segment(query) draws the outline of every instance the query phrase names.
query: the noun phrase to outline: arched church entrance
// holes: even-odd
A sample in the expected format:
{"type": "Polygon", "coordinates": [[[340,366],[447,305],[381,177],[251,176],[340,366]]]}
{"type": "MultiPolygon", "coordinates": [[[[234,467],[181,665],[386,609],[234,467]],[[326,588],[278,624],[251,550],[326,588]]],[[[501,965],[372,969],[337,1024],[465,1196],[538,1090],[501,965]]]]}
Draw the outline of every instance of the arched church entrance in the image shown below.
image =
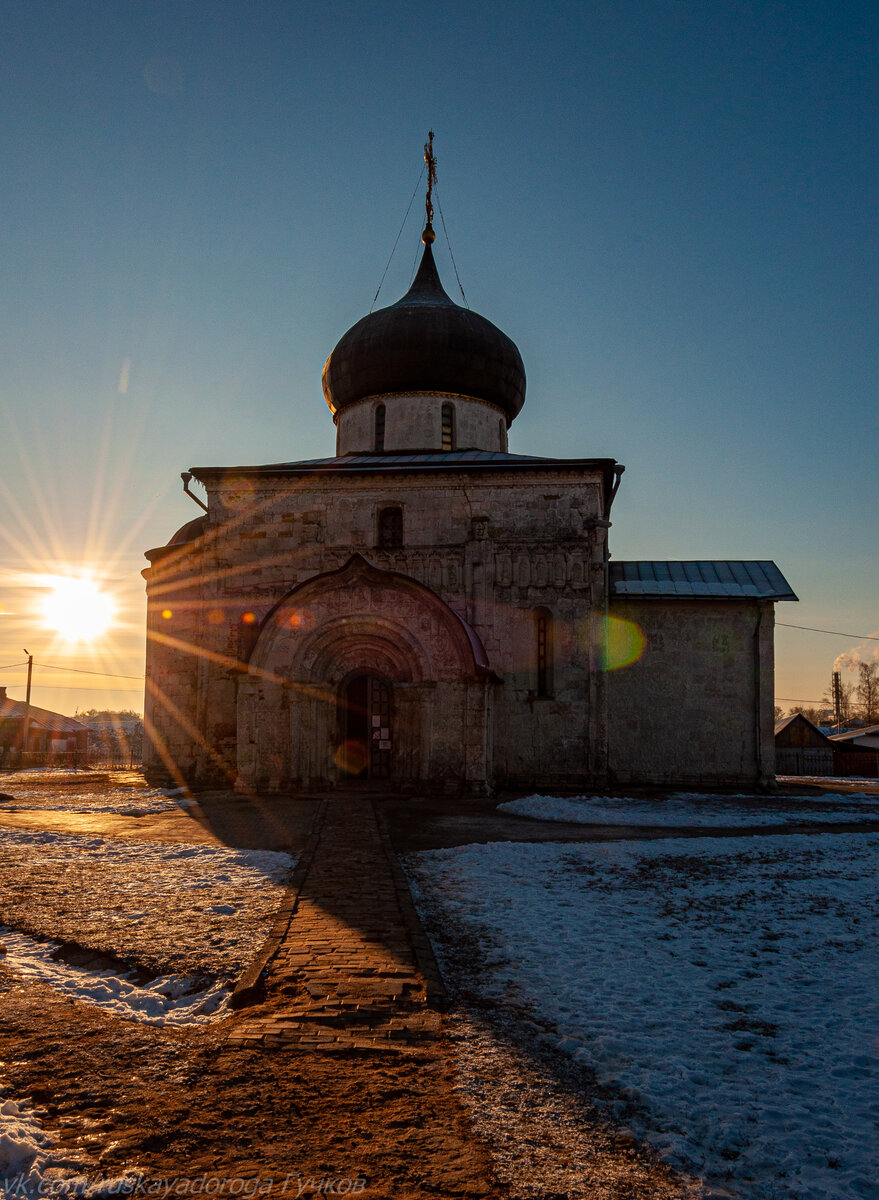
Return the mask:
{"type": "Polygon", "coordinates": [[[475,631],[438,596],[413,578],[378,568],[355,554],[345,566],[315,577],[294,589],[265,617],[250,657],[248,673],[237,685],[239,786],[256,790],[319,789],[351,780],[446,790],[481,790],[488,778],[490,739],[489,687],[492,681],[484,649],[475,631]]]}
{"type": "Polygon", "coordinates": [[[345,680],[338,691],[337,708],[340,743],[335,762],[348,779],[365,780],[384,780],[392,778],[393,730],[392,684],[380,676],[366,673],[359,673],[345,680]]]}

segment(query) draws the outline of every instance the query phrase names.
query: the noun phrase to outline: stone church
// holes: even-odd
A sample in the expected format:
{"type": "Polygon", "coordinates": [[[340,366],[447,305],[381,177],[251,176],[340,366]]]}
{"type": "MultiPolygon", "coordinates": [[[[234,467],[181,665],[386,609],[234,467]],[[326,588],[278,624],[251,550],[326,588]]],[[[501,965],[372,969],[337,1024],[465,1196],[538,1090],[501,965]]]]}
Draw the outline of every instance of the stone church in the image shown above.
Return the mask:
{"type": "Polygon", "coordinates": [[[200,467],[183,473],[185,489],[206,511],[147,555],[147,776],[259,792],[321,790],[347,785],[476,796],[498,790],[595,788],[626,784],[771,786],[774,781],[773,602],[797,599],[773,562],[618,562],[609,555],[610,516],[624,467],[610,458],[545,458],[509,453],[508,432],[525,400],[525,370],[516,344],[486,318],[453,302],[443,289],[433,258],[429,192],[423,256],[411,289],[396,303],[366,316],[345,333],[325,363],[322,386],[336,429],[336,454],[325,459],[254,466],[200,467]],[[206,504],[188,490],[192,476],[206,488],[206,504]]]}

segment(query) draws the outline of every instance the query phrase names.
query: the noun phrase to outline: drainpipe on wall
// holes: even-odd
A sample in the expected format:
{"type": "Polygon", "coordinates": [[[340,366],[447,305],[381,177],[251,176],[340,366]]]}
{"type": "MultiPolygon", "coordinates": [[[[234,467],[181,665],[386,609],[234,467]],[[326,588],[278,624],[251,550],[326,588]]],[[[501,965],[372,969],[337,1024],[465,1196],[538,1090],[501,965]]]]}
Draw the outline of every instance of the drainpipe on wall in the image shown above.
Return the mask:
{"type": "Polygon", "coordinates": [[[755,724],[756,765],[758,772],[758,781],[762,785],[764,781],[764,767],[761,726],[762,674],[762,666],[760,648],[760,641],[763,619],[763,606],[758,601],[758,615],[754,633],[755,724]]]}
{"type": "Polygon", "coordinates": [[[604,516],[609,518],[612,505],[621,484],[621,477],[625,470],[625,466],[621,464],[615,464],[613,471],[614,478],[609,495],[606,500],[604,516]]]}
{"type": "Polygon", "coordinates": [[[187,495],[207,513],[209,510],[208,505],[190,490],[189,483],[193,477],[191,473],[187,472],[181,472],[181,476],[184,486],[183,490],[187,495]]]}
{"type": "MultiPolygon", "coordinates": [[[[595,691],[595,700],[600,711],[598,718],[600,723],[598,740],[603,743],[602,753],[604,761],[600,764],[590,763],[590,768],[594,776],[596,767],[600,767],[601,775],[610,780],[610,748],[611,730],[608,711],[609,705],[607,672],[605,668],[606,655],[605,650],[608,633],[610,592],[609,565],[610,561],[609,536],[605,535],[603,565],[603,597],[601,622],[602,628],[602,642],[599,662],[592,665],[593,672],[598,671],[597,685],[595,691]]],[[[620,486],[625,465],[616,463],[613,470],[613,482],[604,507],[604,517],[609,529],[611,508],[620,486]]],[[[590,711],[590,724],[596,719],[595,714],[590,711]]]]}

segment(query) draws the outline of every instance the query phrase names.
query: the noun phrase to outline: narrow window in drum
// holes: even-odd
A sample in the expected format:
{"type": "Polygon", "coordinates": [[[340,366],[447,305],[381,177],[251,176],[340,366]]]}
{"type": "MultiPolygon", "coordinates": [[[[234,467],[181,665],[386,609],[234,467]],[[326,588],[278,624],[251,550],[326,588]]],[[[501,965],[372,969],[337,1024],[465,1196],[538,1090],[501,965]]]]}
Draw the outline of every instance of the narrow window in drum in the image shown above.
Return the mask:
{"type": "Polygon", "coordinates": [[[455,449],[455,419],[454,406],[448,402],[442,405],[441,415],[442,427],[441,431],[442,435],[441,448],[445,451],[450,451],[455,449]]]}

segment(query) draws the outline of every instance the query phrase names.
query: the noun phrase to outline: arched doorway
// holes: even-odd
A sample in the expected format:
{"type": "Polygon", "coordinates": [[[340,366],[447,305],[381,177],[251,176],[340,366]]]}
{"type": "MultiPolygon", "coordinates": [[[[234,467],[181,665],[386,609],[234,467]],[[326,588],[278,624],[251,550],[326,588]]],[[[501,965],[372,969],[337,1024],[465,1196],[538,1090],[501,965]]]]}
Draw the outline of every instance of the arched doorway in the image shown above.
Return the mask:
{"type": "Polygon", "coordinates": [[[336,763],[349,779],[372,780],[390,779],[393,749],[392,708],[392,686],[386,679],[373,674],[359,673],[345,680],[339,691],[338,706],[340,745],[336,757],[336,763]]]}

